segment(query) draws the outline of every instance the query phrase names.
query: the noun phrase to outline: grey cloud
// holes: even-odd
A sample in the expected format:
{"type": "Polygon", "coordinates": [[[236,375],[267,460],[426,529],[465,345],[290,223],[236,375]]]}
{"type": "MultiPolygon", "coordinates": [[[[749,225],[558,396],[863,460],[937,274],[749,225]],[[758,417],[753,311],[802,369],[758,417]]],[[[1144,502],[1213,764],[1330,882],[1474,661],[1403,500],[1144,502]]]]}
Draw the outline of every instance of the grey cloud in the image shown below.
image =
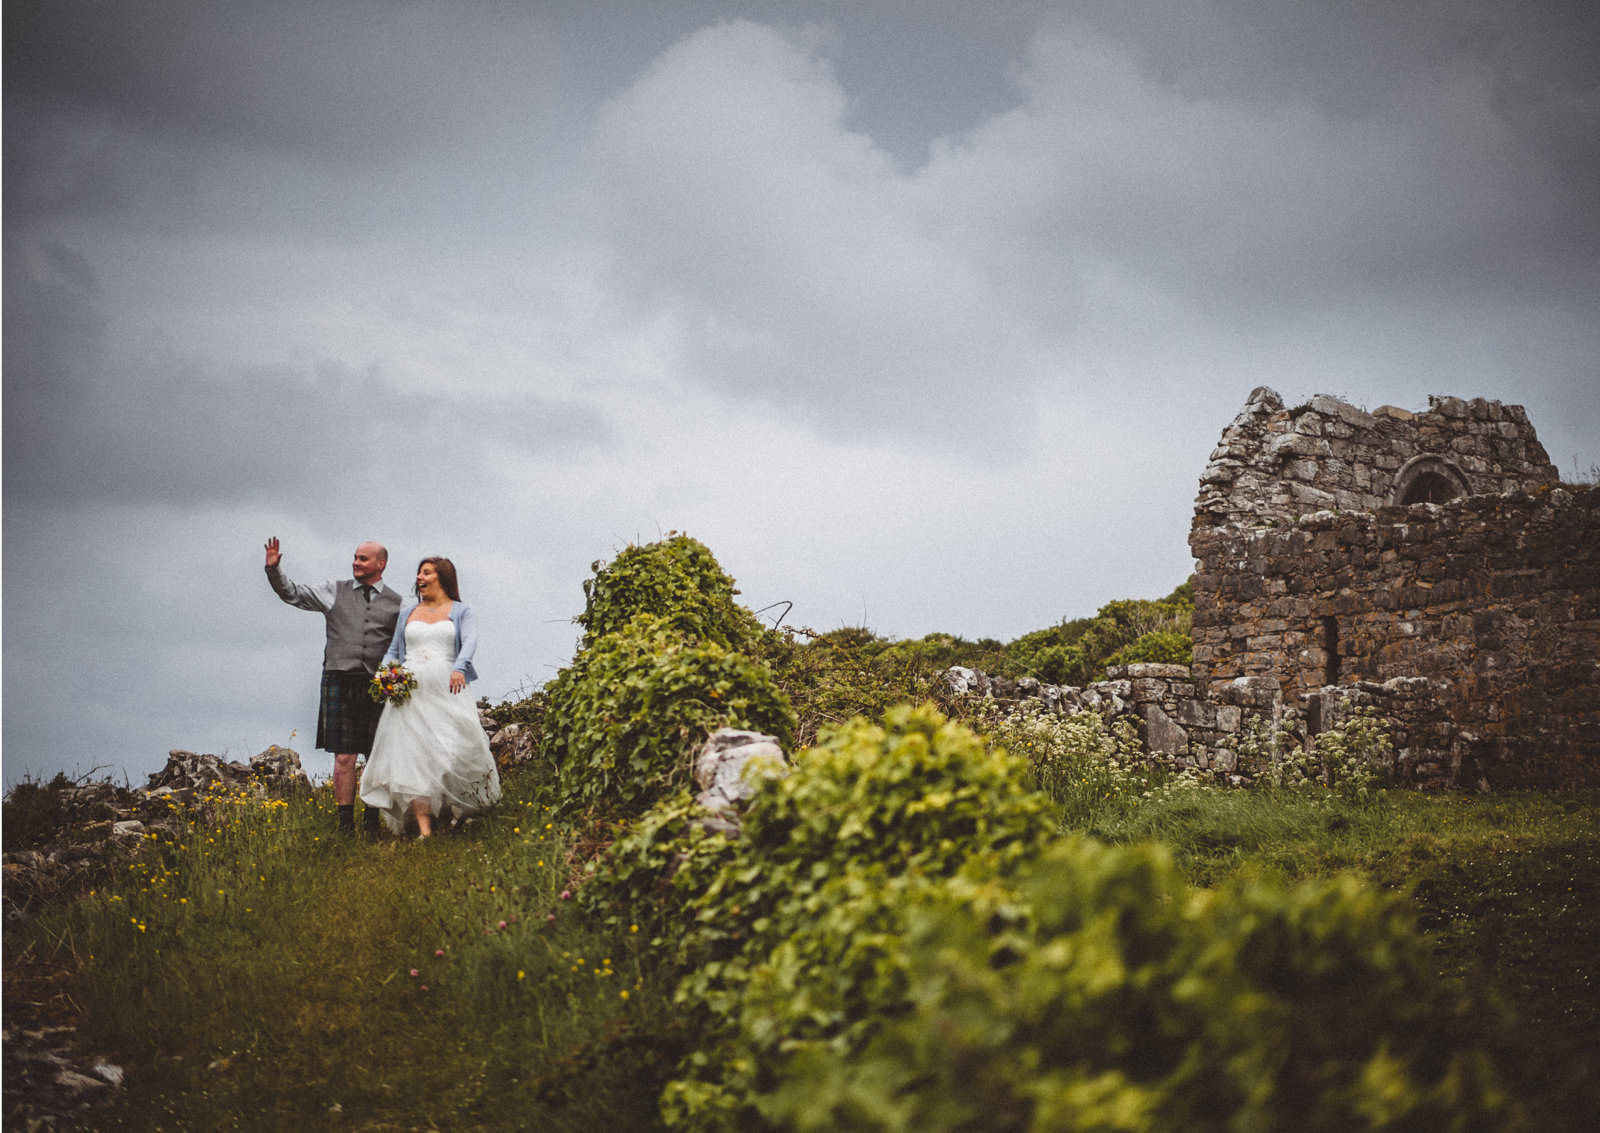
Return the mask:
{"type": "Polygon", "coordinates": [[[5,499],[63,505],[153,503],[194,511],[219,502],[239,504],[291,496],[310,498],[352,469],[391,470],[421,435],[460,472],[475,468],[488,441],[539,453],[546,460],[608,445],[609,428],[595,409],[543,400],[536,393],[475,395],[470,387],[456,386],[424,394],[397,391],[381,371],[328,362],[314,368],[277,364],[225,371],[197,356],[117,355],[105,340],[98,286],[86,258],[61,244],[15,239],[6,241],[5,499]]]}
{"type": "Polygon", "coordinates": [[[602,111],[591,158],[617,249],[615,282],[634,295],[643,310],[662,309],[678,320],[694,374],[735,396],[768,398],[842,433],[921,428],[938,419],[959,418],[971,430],[990,434],[1012,420],[1013,407],[991,396],[995,360],[1028,352],[1025,331],[1000,309],[988,281],[924,227],[896,164],[868,138],[841,126],[847,100],[827,60],[807,37],[745,22],[706,29],[668,50],[640,80],[602,111]]]}
{"type": "Polygon", "coordinates": [[[1308,16],[1303,24],[1219,4],[1189,56],[1176,29],[1157,27],[1149,8],[1099,22],[1139,44],[1071,22],[1040,34],[1015,76],[1018,106],[935,146],[925,167],[909,171],[848,125],[850,100],[830,56],[838,41],[741,22],[705,29],[669,48],[602,113],[593,154],[619,252],[617,277],[641,306],[676,317],[693,371],[713,387],[770,399],[840,430],[917,429],[951,419],[979,432],[1014,427],[1017,408],[1043,374],[1071,383],[1071,358],[1104,346],[1090,338],[1122,323],[1135,335],[1164,334],[1193,319],[1266,341],[1303,333],[1307,321],[1340,310],[1348,322],[1409,324],[1421,357],[1447,306],[1474,320],[1518,321],[1529,304],[1568,307],[1600,285],[1600,210],[1585,212],[1582,192],[1508,126],[1498,106],[1496,68],[1462,47],[1447,20],[1389,39],[1376,27],[1308,16]],[[1345,74],[1318,52],[1357,53],[1356,68],[1403,74],[1361,87],[1359,105],[1341,97],[1345,74]],[[1273,44],[1264,60],[1249,47],[1258,38],[1273,44]]]}
{"type": "Polygon", "coordinates": [[[1532,5],[1505,0],[1440,0],[1408,4],[1286,6],[1267,0],[1221,0],[1186,6],[1186,18],[1174,20],[1171,6],[1144,0],[1075,6],[1076,17],[1129,45],[1157,81],[1191,101],[1243,101],[1258,105],[1303,106],[1338,127],[1389,134],[1410,147],[1410,160],[1435,168],[1436,181],[1406,178],[1392,183],[1393,192],[1417,191],[1419,205],[1449,216],[1492,195],[1496,220],[1551,252],[1564,242],[1572,255],[1600,252],[1600,24],[1586,0],[1558,0],[1532,5]],[[1580,235],[1578,248],[1571,248],[1574,225],[1580,235]]]}
{"type": "Polygon", "coordinates": [[[7,5],[5,46],[7,95],[31,104],[70,106],[128,129],[185,135],[222,144],[306,152],[341,161],[411,150],[493,106],[507,73],[558,69],[532,14],[519,6],[474,6],[471,19],[461,20],[455,7],[352,0],[287,0],[272,4],[196,4],[181,0],[146,0],[137,4],[107,4],[76,0],[48,0],[7,5]]]}
{"type": "Polygon", "coordinates": [[[271,4],[196,4],[181,0],[109,4],[76,0],[7,4],[4,42],[6,203],[8,223],[44,219],[133,221],[146,231],[239,230],[259,228],[356,236],[375,232],[400,212],[420,228],[453,226],[487,205],[504,210],[515,197],[505,181],[537,182],[543,161],[561,158],[559,118],[573,111],[572,76],[556,25],[525,5],[474,5],[466,19],[455,5],[385,3],[374,0],[292,0],[271,4]],[[533,159],[532,137],[547,138],[533,159]]]}
{"type": "Polygon", "coordinates": [[[972,162],[993,161],[991,150],[1009,146],[1040,188],[1032,224],[1104,261],[1124,265],[1231,318],[1255,321],[1360,293],[1460,295],[1464,285],[1486,297],[1546,290],[1561,294],[1595,267],[1589,251],[1600,223],[1581,216],[1581,200],[1514,142],[1495,116],[1486,79],[1477,74],[1443,75],[1426,87],[1391,89],[1385,104],[1358,118],[1335,116],[1313,102],[1266,100],[1233,92],[1195,100],[1165,85],[1130,48],[1080,32],[1045,36],[1036,46],[1028,74],[1030,105],[977,134],[972,162]]]}
{"type": "Polygon", "coordinates": [[[606,424],[590,411],[553,405],[531,396],[492,408],[472,398],[395,393],[382,378],[329,364],[312,371],[267,366],[249,373],[219,373],[199,363],[115,369],[89,391],[68,383],[24,396],[32,406],[29,430],[6,428],[6,497],[75,506],[90,501],[121,504],[151,503],[196,510],[222,503],[243,505],[334,491],[330,485],[383,475],[401,477],[406,490],[425,490],[429,477],[472,473],[480,467],[489,439],[539,452],[545,460],[605,444],[606,424]]]}

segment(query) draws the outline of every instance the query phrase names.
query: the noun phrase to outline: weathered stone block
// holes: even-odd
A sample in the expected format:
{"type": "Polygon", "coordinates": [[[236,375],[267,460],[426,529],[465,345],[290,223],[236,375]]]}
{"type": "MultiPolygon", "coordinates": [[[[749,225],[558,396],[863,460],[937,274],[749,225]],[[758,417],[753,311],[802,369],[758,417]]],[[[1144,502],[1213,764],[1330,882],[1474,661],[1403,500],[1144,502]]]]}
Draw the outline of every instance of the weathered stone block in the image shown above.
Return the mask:
{"type": "Polygon", "coordinates": [[[1186,754],[1189,746],[1187,733],[1165,713],[1159,704],[1147,703],[1138,705],[1138,713],[1143,723],[1141,737],[1148,751],[1171,756],[1186,754]]]}

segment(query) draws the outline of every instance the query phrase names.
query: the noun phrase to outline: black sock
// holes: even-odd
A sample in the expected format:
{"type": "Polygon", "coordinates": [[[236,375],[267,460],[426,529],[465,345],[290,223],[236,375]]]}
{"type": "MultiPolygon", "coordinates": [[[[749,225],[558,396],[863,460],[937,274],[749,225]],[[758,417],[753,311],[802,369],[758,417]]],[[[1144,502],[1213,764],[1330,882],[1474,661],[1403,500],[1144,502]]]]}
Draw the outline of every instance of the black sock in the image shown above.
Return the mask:
{"type": "Polygon", "coordinates": [[[338,830],[343,831],[354,831],[354,807],[352,803],[338,806],[338,830]]]}

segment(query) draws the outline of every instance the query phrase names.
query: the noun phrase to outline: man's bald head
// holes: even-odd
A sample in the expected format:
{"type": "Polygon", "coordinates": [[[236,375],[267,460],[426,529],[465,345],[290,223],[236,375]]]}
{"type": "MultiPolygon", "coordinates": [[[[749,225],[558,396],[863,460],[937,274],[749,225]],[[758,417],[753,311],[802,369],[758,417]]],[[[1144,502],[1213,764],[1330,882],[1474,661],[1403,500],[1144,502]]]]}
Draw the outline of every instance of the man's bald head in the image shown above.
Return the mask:
{"type": "Polygon", "coordinates": [[[388,552],[382,544],[370,541],[359,544],[353,556],[352,573],[356,581],[368,585],[375,585],[380,582],[388,559],[388,552]]]}

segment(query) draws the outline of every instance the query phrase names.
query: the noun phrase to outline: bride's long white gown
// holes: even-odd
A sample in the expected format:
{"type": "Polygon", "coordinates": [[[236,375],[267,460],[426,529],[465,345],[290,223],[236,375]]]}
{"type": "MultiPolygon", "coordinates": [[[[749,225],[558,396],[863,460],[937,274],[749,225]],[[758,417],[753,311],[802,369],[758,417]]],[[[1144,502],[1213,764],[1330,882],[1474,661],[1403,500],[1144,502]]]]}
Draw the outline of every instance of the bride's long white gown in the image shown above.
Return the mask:
{"type": "Polygon", "coordinates": [[[386,824],[392,832],[402,829],[414,799],[426,799],[430,813],[438,818],[446,808],[456,819],[488,809],[498,802],[501,792],[496,767],[472,697],[467,692],[451,693],[449,682],[455,655],[455,625],[447,618],[435,623],[412,620],[405,626],[406,666],[415,676],[417,685],[404,704],[385,704],[363,776],[361,798],[364,804],[381,810],[386,824]]]}

